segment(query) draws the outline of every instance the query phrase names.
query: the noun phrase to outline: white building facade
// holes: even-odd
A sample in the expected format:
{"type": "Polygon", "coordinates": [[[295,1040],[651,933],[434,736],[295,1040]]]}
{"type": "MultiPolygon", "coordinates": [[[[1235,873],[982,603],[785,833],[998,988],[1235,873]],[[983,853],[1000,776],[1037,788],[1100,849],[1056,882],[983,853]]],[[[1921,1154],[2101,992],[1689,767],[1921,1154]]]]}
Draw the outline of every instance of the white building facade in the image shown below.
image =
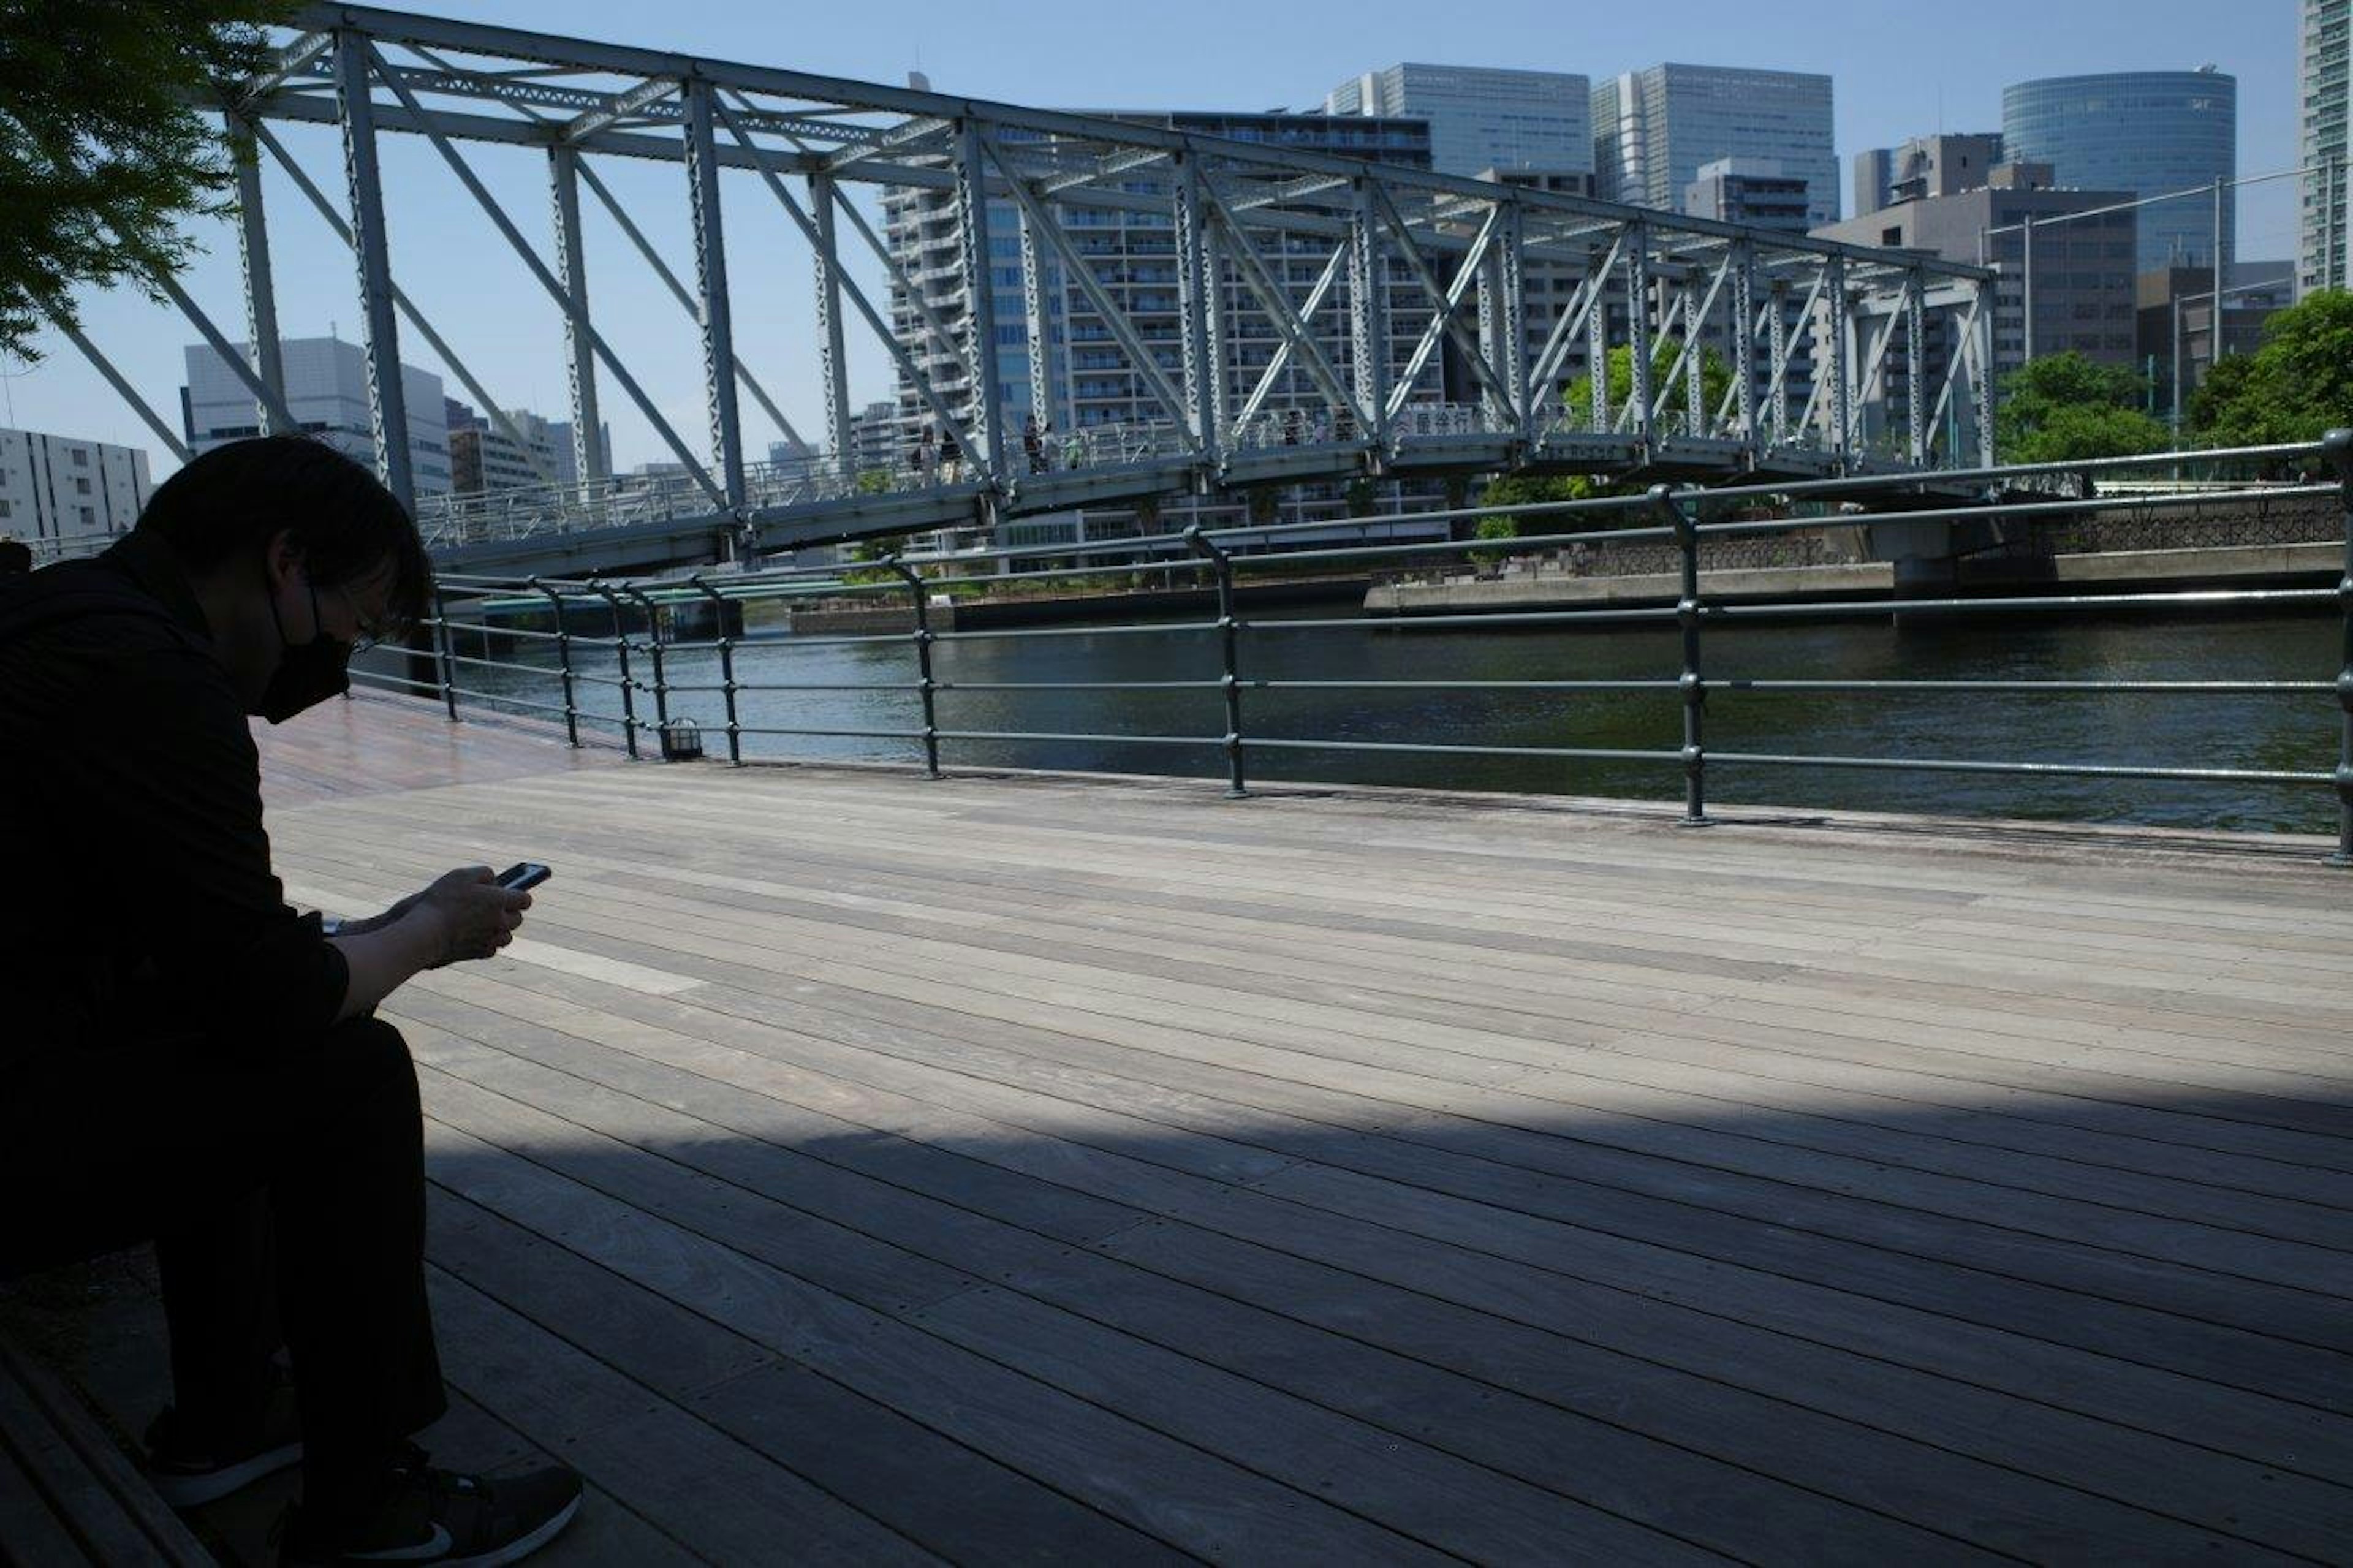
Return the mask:
{"type": "Polygon", "coordinates": [[[147,453],[140,448],[23,430],[0,428],[0,537],[12,537],[28,544],[84,545],[128,532],[152,492],[147,453]]]}

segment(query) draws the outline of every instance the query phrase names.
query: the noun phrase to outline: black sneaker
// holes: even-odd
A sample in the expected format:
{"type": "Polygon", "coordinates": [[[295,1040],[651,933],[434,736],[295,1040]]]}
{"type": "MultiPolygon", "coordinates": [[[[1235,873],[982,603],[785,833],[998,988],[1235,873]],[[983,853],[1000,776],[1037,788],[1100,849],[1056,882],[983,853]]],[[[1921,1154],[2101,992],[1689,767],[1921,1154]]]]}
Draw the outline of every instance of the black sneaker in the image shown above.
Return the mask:
{"type": "Polygon", "coordinates": [[[221,1499],[267,1476],[299,1463],[303,1452],[297,1404],[290,1374],[279,1366],[259,1428],[248,1440],[226,1444],[199,1440],[174,1406],[164,1406],[146,1432],[148,1475],[159,1497],[174,1509],[189,1509],[221,1499]]]}
{"type": "Polygon", "coordinates": [[[492,1568],[518,1561],[554,1539],[577,1513],[583,1488],[577,1473],[560,1466],[499,1479],[470,1477],[430,1467],[423,1451],[412,1447],[397,1471],[392,1492],[372,1516],[348,1530],[332,1532],[306,1521],[299,1504],[280,1521],[280,1567],[390,1563],[439,1564],[446,1568],[492,1568]]]}

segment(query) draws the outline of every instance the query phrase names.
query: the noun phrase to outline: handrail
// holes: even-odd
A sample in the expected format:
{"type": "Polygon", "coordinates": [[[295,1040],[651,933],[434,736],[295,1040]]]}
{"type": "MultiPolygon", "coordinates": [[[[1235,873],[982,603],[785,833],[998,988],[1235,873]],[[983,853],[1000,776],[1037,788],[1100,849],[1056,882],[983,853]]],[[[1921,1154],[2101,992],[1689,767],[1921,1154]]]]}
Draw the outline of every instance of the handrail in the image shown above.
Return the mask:
{"type": "MultiPolygon", "coordinates": [[[[634,755],[639,731],[667,725],[671,697],[724,697],[731,762],[742,763],[744,738],[826,736],[914,742],[934,775],[944,743],[1051,742],[1219,749],[1226,758],[1229,794],[1245,795],[1249,753],[1285,751],[1606,760],[1675,767],[1683,777],[1683,821],[1707,824],[1708,772],[1720,765],[2327,786],[2338,797],[2337,865],[2353,866],[2353,430],[2317,443],[1911,476],[1901,481],[1986,480],[1990,494],[2014,479],[2209,460],[2327,466],[2335,479],[2137,498],[1990,499],[1972,504],[1715,522],[1701,518],[1739,498],[1836,496],[1886,478],[1711,490],[1655,484],[1641,495],[1418,515],[1539,515],[1562,531],[1508,539],[1384,542],[1244,555],[1230,542],[1278,531],[1189,528],[1178,534],[1063,546],[982,549],[939,556],[896,555],[872,564],[883,581],[837,585],[905,594],[907,630],[742,640],[727,618],[730,601],[775,596],[831,566],[690,579],[685,584],[532,581],[524,585],[555,627],[496,625],[515,613],[494,607],[499,579],[467,578],[473,616],[434,616],[435,682],[367,670],[364,679],[441,696],[456,716],[458,698],[564,714],[575,745],[581,719],[619,724],[634,755]],[[1983,521],[2031,521],[2126,505],[2160,510],[2258,496],[2272,501],[2333,498],[2344,517],[2345,572],[2336,587],[2255,587],[2089,594],[2011,592],[1747,602],[1710,595],[1703,543],[1885,521],[1953,529],[1983,521]],[[2343,627],[2343,664],[2332,679],[1861,679],[1757,678],[1718,672],[1706,656],[1712,628],[1790,620],[1979,614],[2041,615],[2311,605],[2334,601],[2343,627]],[[1721,750],[1708,745],[1706,714],[1711,698],[1754,693],[2068,696],[2336,696],[2340,710],[2338,763],[2333,770],[2084,760],[2062,762],[1721,750]],[[1376,617],[1245,616],[1238,608],[1242,579],[1252,566],[1514,554],[1629,542],[1666,547],[1676,563],[1673,603],[1376,617]],[[1650,679],[1294,679],[1246,677],[1242,653],[1259,635],[1377,627],[1643,626],[1675,626],[1682,652],[1676,672],[1650,679]],[[1671,697],[1681,715],[1681,745],[1658,750],[1468,744],[1248,733],[1244,694],[1317,690],[1647,694],[1671,697]],[[1022,572],[1023,582],[1182,566],[1208,578],[1216,616],[1077,626],[933,626],[929,568],[1125,552],[1129,564],[1022,572]],[[978,728],[943,723],[940,706],[965,693],[1219,692],[1225,722],[1217,735],[978,728]],[[962,679],[934,668],[936,650],[959,644],[1134,636],[1193,638],[1215,633],[1216,657],[1194,672],[1170,667],[1148,680],[962,679]],[[907,648],[913,669],[906,681],[744,679],[736,658],[746,646],[782,651],[828,647],[907,648]],[[737,706],[743,693],[896,693],[920,706],[920,725],[751,723],[737,706]],[[563,681],[563,705],[458,687],[451,674],[462,665],[563,681]],[[493,640],[507,634],[556,644],[555,668],[456,650],[459,626],[493,640]],[[670,640],[660,611],[701,605],[715,620],[712,638],[670,640]],[[670,680],[664,653],[719,655],[720,681],[670,680]],[[578,682],[618,688],[619,717],[578,709],[578,682]],[[575,668],[574,643],[611,648],[618,677],[575,668]],[[566,615],[593,607],[609,620],[611,636],[586,638],[569,631],[566,615]],[[632,652],[651,657],[651,683],[632,675],[632,652]],[[639,719],[636,692],[655,696],[655,721],[639,719]],[[1578,526],[1625,518],[1632,527],[1578,526]]],[[[1383,529],[1404,520],[1368,515],[1313,528],[1383,529]]]]}

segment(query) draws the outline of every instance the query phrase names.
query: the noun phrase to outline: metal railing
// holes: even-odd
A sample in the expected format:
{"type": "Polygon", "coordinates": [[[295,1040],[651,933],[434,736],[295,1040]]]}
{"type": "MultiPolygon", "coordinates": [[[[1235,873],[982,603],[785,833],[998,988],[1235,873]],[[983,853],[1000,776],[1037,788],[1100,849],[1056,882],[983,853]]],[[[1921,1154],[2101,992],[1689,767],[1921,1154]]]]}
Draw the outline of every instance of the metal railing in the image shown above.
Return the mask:
{"type": "Polygon", "coordinates": [[[616,725],[633,756],[647,733],[672,741],[673,695],[719,698],[729,762],[743,763],[747,737],[854,737],[910,742],[934,776],[948,746],[1044,741],[1217,750],[1232,795],[1247,794],[1252,757],[1288,750],[1645,763],[1681,779],[1684,821],[1707,823],[1711,768],[1881,770],[2312,787],[2337,796],[2337,865],[2353,864],[2353,430],[2318,443],[1915,476],[1905,489],[1961,479],[1980,489],[1967,503],[1837,515],[1837,526],[1962,524],[2126,507],[2212,504],[2215,495],[2019,501],[1998,499],[2019,480],[2182,463],[2328,471],[2327,480],[2265,484],[2271,501],[2331,503],[2345,547],[2344,574],[2336,586],[2229,588],[2186,592],[2038,593],[1750,602],[1708,593],[1704,573],[1738,543],[1810,536],[1829,521],[1820,515],[1719,517],[1885,491],[1897,480],[1855,478],[1704,489],[1656,485],[1641,495],[1425,512],[1404,521],[1461,524],[1503,512],[1539,531],[1506,539],[1394,540],[1398,516],[1356,519],[1365,542],[1279,550],[1286,532],[1330,536],[1334,522],[1204,530],[1088,543],[1082,562],[1067,543],[891,557],[859,568],[865,580],[821,579],[814,569],[635,584],[449,577],[444,591],[459,605],[435,616],[413,658],[429,661],[433,678],[371,671],[364,679],[439,697],[455,718],[461,700],[560,717],[575,744],[583,723],[616,725]],[[1717,750],[1707,743],[1708,705],[1717,695],[1767,693],[1939,695],[1968,700],[1993,692],[2154,697],[2205,693],[2336,698],[2342,713],[2334,770],[1717,750]],[[2334,604],[2343,631],[2339,670],[2313,679],[1765,679],[1716,669],[1709,647],[1715,628],[1844,617],[2021,616],[2316,607],[2334,604]],[[1250,616],[1239,607],[1243,579],[1275,568],[1292,574],[1500,557],[1533,558],[1600,547],[1641,549],[1678,578],[1674,602],[1386,617],[1250,616]],[[1674,628],[1681,668],[1641,679],[1287,680],[1246,674],[1245,651],[1265,633],[1314,634],[1398,626],[1674,628]],[[1646,748],[1472,744],[1252,733],[1247,699],[1254,693],[1332,689],[1654,694],[1680,716],[1681,745],[1646,748]],[[1214,615],[1205,619],[937,629],[933,611],[961,585],[944,573],[986,567],[1036,585],[1188,572],[1214,595],[1214,615]],[[1198,675],[1145,680],[967,681],[940,679],[934,658],[941,647],[980,641],[1187,634],[1207,637],[1215,650],[1198,675]],[[908,679],[853,683],[743,680],[737,658],[745,639],[729,617],[765,599],[792,606],[899,605],[882,627],[791,636],[766,646],[903,647],[912,658],[908,679]],[[1218,692],[1224,725],[1218,734],[1097,733],[954,726],[956,692],[1218,692]],[[746,692],[899,691],[918,700],[919,726],[747,724],[746,692]],[[529,697],[463,684],[467,670],[500,668],[543,684],[529,697]],[[554,644],[555,666],[489,657],[491,642],[508,637],[554,644]],[[668,672],[686,650],[716,654],[719,681],[673,682],[668,672]],[[690,608],[713,616],[712,637],[680,639],[668,624],[690,608]],[[592,711],[578,700],[583,684],[617,689],[619,715],[592,711]],[[538,607],[553,628],[493,623],[538,607]],[[610,632],[586,635],[573,626],[595,611],[610,632]],[[466,636],[480,634],[484,652],[460,651],[466,636]]]}

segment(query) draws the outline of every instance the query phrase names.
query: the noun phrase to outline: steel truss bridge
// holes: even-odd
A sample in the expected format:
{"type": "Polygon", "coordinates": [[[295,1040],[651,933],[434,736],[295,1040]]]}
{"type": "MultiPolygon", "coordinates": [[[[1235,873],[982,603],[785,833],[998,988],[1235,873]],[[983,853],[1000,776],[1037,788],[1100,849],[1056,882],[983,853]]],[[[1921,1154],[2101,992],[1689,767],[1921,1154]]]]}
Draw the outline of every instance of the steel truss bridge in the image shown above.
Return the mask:
{"type": "MultiPolygon", "coordinates": [[[[259,429],[290,432],[259,168],[273,161],[351,249],[377,462],[448,566],[499,572],[649,566],[849,538],[977,525],[1028,514],[1290,482],[1525,469],[1686,479],[1902,473],[1991,463],[1993,275],[1986,269],[1478,180],[1178,131],[1150,121],[1051,111],[375,9],[316,5],[301,15],[269,72],[216,107],[237,152],[246,351],[171,279],[161,286],[253,396],[259,429]],[[422,137],[512,250],[523,289],[561,314],[576,480],[473,497],[417,496],[398,366],[406,333],[427,344],[507,439],[530,453],[496,395],[393,272],[377,150],[385,135],[422,137]],[[598,328],[581,218],[584,198],[602,205],[699,336],[708,429],[689,437],[598,328]],[[805,364],[755,370],[738,347],[724,213],[744,201],[777,204],[803,241],[817,311],[805,364]],[[1044,463],[1010,430],[993,345],[1026,342],[1033,406],[1053,408],[1049,357],[1067,348],[1049,283],[1141,388],[1142,418],[1054,432],[1044,463]],[[941,463],[857,470],[844,346],[851,331],[873,334],[944,450],[941,463]],[[618,158],[675,164],[687,193],[693,275],[681,278],[597,172],[618,158]],[[635,406],[678,464],[670,475],[611,475],[595,436],[615,395],[635,406]],[[912,269],[869,213],[913,192],[953,221],[941,262],[912,269]],[[500,204],[471,163],[497,145],[543,155],[550,200],[535,224],[500,204]],[[1165,278],[1145,300],[1101,259],[1107,222],[1166,226],[1165,278]],[[340,127],[346,188],[339,204],[300,167],[277,132],[293,122],[340,127]],[[766,376],[812,376],[824,394],[826,430],[804,442],[768,393],[766,376]],[[1614,400],[1606,375],[1572,408],[1562,386],[1618,347],[1630,350],[1631,385],[1614,400]],[[805,457],[769,465],[745,461],[747,400],[805,457]],[[1715,393],[1692,354],[1661,353],[1667,339],[1713,347],[1732,374],[1715,393]],[[1022,310],[1007,321],[990,263],[1018,254],[1022,310]],[[880,263],[887,299],[860,285],[864,252],[880,263]]],[[[69,334],[175,453],[184,441],[83,334],[69,334]]]]}

